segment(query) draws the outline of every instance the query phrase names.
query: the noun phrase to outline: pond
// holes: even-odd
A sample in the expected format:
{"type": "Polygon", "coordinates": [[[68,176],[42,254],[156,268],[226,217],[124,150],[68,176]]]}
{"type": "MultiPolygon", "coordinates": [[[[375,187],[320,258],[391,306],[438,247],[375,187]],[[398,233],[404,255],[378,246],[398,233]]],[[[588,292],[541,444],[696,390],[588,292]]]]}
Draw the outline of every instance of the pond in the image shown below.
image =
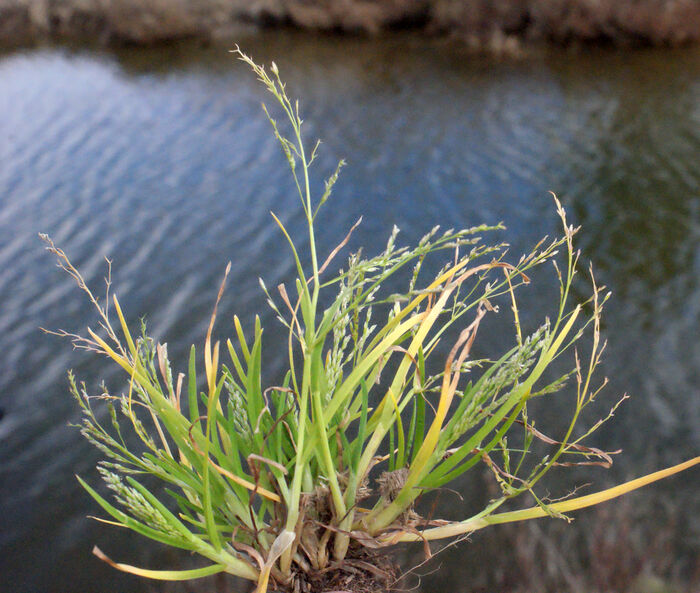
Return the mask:
{"type": "MultiPolygon", "coordinates": [[[[86,301],[44,251],[36,233],[47,232],[71,257],[97,293],[104,291],[105,256],[112,260],[113,286],[133,322],[144,315],[155,338],[168,344],[174,360],[183,367],[190,343],[202,343],[220,279],[229,259],[233,266],[219,318],[219,332],[229,332],[234,311],[249,328],[257,311],[267,328],[264,356],[270,381],[279,375],[283,361],[274,345],[281,334],[258,286],[258,276],[272,287],[293,277],[292,260],[268,213],[273,210],[302,242],[303,217],[281,154],[259,105],[266,98],[251,73],[225,49],[182,44],[153,50],[127,49],[110,53],[61,47],[38,48],[0,55],[0,450],[0,575],[14,593],[84,591],[176,591],[174,585],[143,584],[106,566],[89,554],[94,543],[118,561],[164,568],[172,558],[137,537],[84,518],[100,511],[73,477],[77,473],[95,485],[98,454],[69,424],[79,422],[79,411],[67,392],[66,369],[71,368],[95,391],[99,377],[119,387],[124,379],[39,327],[77,332],[97,323],[86,301]]],[[[320,252],[329,252],[361,214],[364,218],[350,245],[376,253],[396,223],[403,242],[415,241],[437,223],[448,227],[504,222],[513,257],[560,230],[549,190],[556,193],[581,231],[578,240],[585,262],[592,261],[599,281],[613,292],[602,326],[608,345],[600,374],[610,378],[594,421],[624,392],[632,396],[592,441],[603,449],[623,449],[612,469],[588,468],[572,475],[560,470],[547,486],[555,497],[586,481],[597,489],[697,455],[700,446],[700,55],[696,50],[578,51],[539,54],[522,60],[497,60],[409,35],[372,39],[265,33],[240,42],[259,61],[276,60],[292,95],[300,97],[307,138],[322,138],[316,183],[343,157],[347,162],[319,230],[320,252]]],[[[568,571],[603,571],[585,549],[593,531],[609,522],[642,542],[663,539],[666,564],[654,563],[652,546],[641,552],[649,571],[686,583],[700,567],[700,472],[693,471],[635,495],[627,505],[609,505],[608,514],[585,512],[567,529],[542,522],[525,534],[494,528],[451,550],[420,572],[443,569],[422,579],[422,590],[508,590],[502,566],[528,562],[514,544],[522,536],[563,551],[567,545],[582,546],[581,567],[568,557],[568,571]],[[615,523],[616,508],[628,514],[615,523]]],[[[524,323],[532,326],[554,310],[554,275],[545,275],[523,295],[524,323]]],[[[445,515],[468,516],[459,507],[481,498],[470,478],[460,485],[465,501],[444,493],[445,515]]],[[[563,401],[542,411],[541,426],[556,434],[570,405],[563,401]]],[[[498,330],[480,334],[482,351],[499,351],[513,337],[498,330]]]]}

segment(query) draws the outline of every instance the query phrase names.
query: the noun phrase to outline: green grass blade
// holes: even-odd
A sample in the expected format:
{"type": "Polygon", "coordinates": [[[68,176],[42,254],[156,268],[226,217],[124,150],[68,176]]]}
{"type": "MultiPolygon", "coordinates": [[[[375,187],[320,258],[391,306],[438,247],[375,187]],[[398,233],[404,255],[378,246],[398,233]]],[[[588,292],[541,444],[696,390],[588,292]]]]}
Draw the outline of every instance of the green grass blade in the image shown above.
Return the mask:
{"type": "Polygon", "coordinates": [[[368,413],[368,405],[369,395],[366,382],[362,380],[361,387],[362,407],[358,431],[353,452],[352,467],[353,473],[357,472],[359,462],[361,455],[366,434],[366,430],[368,413]]]}
{"type": "Polygon", "coordinates": [[[234,346],[230,339],[226,341],[229,354],[239,379],[241,383],[245,384],[246,380],[246,375],[239,357],[235,350],[234,346]]]}
{"type": "Polygon", "coordinates": [[[394,471],[396,468],[395,449],[395,445],[394,424],[391,424],[388,432],[389,436],[389,463],[388,467],[390,472],[394,471]]]}
{"type": "Polygon", "coordinates": [[[234,315],[234,324],[242,354],[246,363],[249,361],[250,356],[250,352],[248,348],[242,326],[238,317],[234,315]]]}
{"type": "Polygon", "coordinates": [[[417,399],[420,399],[420,395],[412,399],[411,405],[412,403],[411,415],[407,437],[406,441],[408,444],[406,448],[406,462],[410,461],[411,457],[412,449],[412,444],[414,441],[417,416],[417,399]]]}
{"type": "Polygon", "coordinates": [[[425,422],[426,402],[422,393],[417,395],[416,400],[416,408],[417,412],[416,417],[415,435],[412,441],[413,452],[412,450],[411,462],[414,460],[424,441],[425,422]]]}
{"type": "Polygon", "coordinates": [[[188,380],[188,395],[190,419],[192,424],[198,424],[200,415],[199,410],[197,392],[196,356],[195,346],[193,344],[190,350],[188,380]]]}

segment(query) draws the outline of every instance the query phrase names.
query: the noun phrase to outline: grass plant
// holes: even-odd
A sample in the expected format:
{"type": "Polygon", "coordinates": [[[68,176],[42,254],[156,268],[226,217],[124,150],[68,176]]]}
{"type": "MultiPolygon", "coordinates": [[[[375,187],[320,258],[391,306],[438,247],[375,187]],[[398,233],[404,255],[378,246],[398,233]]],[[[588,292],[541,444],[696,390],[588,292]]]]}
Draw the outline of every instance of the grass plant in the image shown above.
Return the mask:
{"type": "Polygon", "coordinates": [[[143,323],[137,334],[114,295],[99,303],[65,253],[44,236],[59,265],[75,278],[98,312],[100,328],[83,336],[64,333],[78,346],[107,357],[123,369],[129,387],[121,394],[92,394],[70,374],[70,388],[83,411],[82,434],[106,455],[98,470],[115,498],[111,501],[77,478],[115,524],[164,544],[200,554],[208,563],[195,570],[149,570],[114,562],[97,548],[94,553],[120,570],[153,579],[186,580],[223,572],[254,582],[257,593],[275,589],[292,592],[313,592],[341,588],[358,590],[394,578],[377,563],[377,552],[402,542],[421,542],[429,553],[432,540],[462,537],[487,526],[548,516],[564,518],[569,511],[599,503],[699,463],[700,457],[599,493],[548,503],[537,492],[537,484],[553,467],[580,464],[610,465],[610,454],[588,445],[589,438],[614,411],[590,427],[580,427],[582,411],[594,402],[605,382],[593,379],[605,345],[600,332],[600,314],[609,295],[591,278],[591,297],[584,303],[572,304],[572,283],[580,265],[573,241],[577,230],[568,223],[564,209],[554,197],[564,233],[559,239],[541,241],[527,254],[509,263],[505,244],[488,245],[481,238],[500,226],[441,231],[436,227],[412,247],[398,247],[395,227],[382,253],[368,259],[355,252],[335,276],[328,272],[333,260],[349,241],[353,231],[322,261],[316,249],[315,224],[331,194],[343,163],[329,176],[319,197],[313,197],[309,172],[320,144],[305,144],[298,102],[289,99],[274,62],[268,71],[238,51],[271,95],[283,121],[279,124],[263,106],[292,174],[308,227],[308,258],[297,253],[296,241],[273,213],[273,217],[288,242],[298,275],[291,287],[279,286],[274,294],[261,283],[270,305],[287,331],[287,373],[280,385],[263,385],[263,330],[257,318],[252,335],[245,335],[239,320],[234,316],[234,335],[223,344],[211,338],[225,281],[221,285],[201,352],[192,345],[188,368],[178,373],[171,367],[166,346],[150,338],[143,323]],[[459,522],[421,516],[415,503],[478,466],[488,466],[501,494],[459,522]],[[559,298],[549,318],[529,334],[521,327],[517,294],[533,269],[554,262],[559,284],[559,298]],[[513,346],[496,359],[475,359],[470,355],[484,317],[497,314],[502,300],[513,317],[513,346]],[[560,396],[568,390],[574,401],[568,428],[557,439],[544,435],[529,416],[528,406],[533,400],[560,396]],[[386,294],[386,281],[400,271],[407,271],[408,284],[402,294],[386,294]],[[435,276],[424,278],[424,260],[438,254],[447,262],[435,276]],[[534,497],[535,507],[502,511],[505,504],[524,493],[534,497]],[[569,355],[571,371],[547,381],[551,364],[569,355]],[[93,403],[109,407],[109,423],[100,420],[93,403]],[[446,358],[437,344],[454,340],[446,358]],[[585,357],[580,356],[575,344],[586,338],[585,357]],[[153,490],[153,477],[165,487],[153,490]]]}

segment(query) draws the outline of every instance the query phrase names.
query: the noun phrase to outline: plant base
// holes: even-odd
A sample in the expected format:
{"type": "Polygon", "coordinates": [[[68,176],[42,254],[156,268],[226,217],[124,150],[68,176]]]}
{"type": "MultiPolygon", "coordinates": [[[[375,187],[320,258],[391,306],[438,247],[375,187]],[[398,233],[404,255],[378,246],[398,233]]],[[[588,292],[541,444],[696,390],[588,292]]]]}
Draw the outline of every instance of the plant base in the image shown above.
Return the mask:
{"type": "Polygon", "coordinates": [[[399,581],[401,573],[399,568],[387,555],[358,547],[350,550],[347,558],[341,563],[329,564],[325,569],[306,572],[300,572],[294,575],[290,584],[277,590],[287,593],[387,593],[399,581]]]}

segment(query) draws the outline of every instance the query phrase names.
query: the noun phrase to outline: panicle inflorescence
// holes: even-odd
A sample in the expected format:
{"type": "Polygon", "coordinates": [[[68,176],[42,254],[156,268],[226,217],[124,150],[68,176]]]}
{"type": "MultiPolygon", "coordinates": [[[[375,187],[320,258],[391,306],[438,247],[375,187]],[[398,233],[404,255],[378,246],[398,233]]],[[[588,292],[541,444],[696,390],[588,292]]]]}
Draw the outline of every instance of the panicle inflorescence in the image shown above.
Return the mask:
{"type": "MultiPolygon", "coordinates": [[[[112,471],[103,464],[98,466],[98,470],[109,489],[115,493],[115,498],[123,507],[146,524],[163,533],[175,536],[180,536],[181,534],[171,526],[169,522],[164,518],[161,512],[157,509],[135,488],[126,484],[119,474],[112,471]]],[[[120,473],[124,473],[123,468],[116,466],[120,473]]]]}

